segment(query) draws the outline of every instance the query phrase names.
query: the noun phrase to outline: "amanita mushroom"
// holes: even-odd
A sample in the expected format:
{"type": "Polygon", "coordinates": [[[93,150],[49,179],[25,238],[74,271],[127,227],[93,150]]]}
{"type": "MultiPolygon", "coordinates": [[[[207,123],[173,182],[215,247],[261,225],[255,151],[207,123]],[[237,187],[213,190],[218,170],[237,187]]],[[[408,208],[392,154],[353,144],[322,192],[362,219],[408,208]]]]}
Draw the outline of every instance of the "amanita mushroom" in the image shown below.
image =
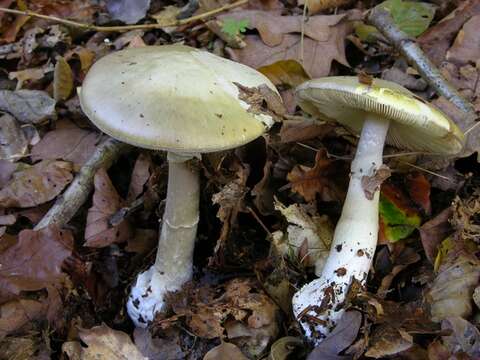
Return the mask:
{"type": "Polygon", "coordinates": [[[301,108],[305,111],[324,120],[337,121],[356,133],[361,133],[355,157],[351,165],[351,177],[341,216],[337,224],[329,256],[320,277],[304,286],[293,297],[293,311],[300,322],[308,338],[315,343],[319,343],[334,327],[344,312],[343,303],[353,279],[365,284],[377,243],[378,231],[378,216],[379,188],[373,194],[365,192],[361,180],[374,176],[382,163],[384,142],[400,148],[423,152],[452,155],[460,152],[464,144],[464,136],[460,129],[447,117],[441,112],[404,88],[394,83],[375,78],[371,84],[363,84],[355,77],[329,77],[309,81],[296,88],[296,97],[301,108]]]}
{"type": "MultiPolygon", "coordinates": [[[[261,110],[258,103],[252,106],[245,91],[269,91],[277,96],[276,88],[266,77],[251,68],[193,48],[177,45],[167,45],[128,49],[105,56],[92,66],[82,86],[80,99],[83,111],[99,129],[118,140],[143,148],[168,151],[169,173],[166,204],[155,264],[145,272],[140,274],[132,288],[127,305],[128,313],[137,326],[145,327],[164,306],[164,297],[167,292],[179,290],[192,276],[192,259],[199,215],[199,173],[188,161],[202,153],[231,149],[250,142],[265,132],[274,122],[272,115],[261,110]]],[[[253,97],[257,100],[262,97],[257,94],[253,97]]]]}

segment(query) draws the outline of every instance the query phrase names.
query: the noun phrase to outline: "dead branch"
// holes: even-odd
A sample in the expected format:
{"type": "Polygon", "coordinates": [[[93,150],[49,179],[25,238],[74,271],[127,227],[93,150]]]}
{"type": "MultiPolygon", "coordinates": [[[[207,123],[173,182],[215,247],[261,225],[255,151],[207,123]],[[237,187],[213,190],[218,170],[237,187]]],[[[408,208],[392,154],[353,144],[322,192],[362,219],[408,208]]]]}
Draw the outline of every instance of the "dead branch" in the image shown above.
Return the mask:
{"type": "Polygon", "coordinates": [[[108,169],[118,158],[121,154],[133,148],[131,146],[108,137],[107,139],[100,143],[95,151],[88,161],[83,166],[72,182],[64,193],[58,197],[55,203],[49,210],[39,223],[35,226],[34,230],[38,230],[52,224],[56,224],[61,227],[68,223],[73,217],[81,206],[84,204],[92,189],[94,176],[97,170],[102,167],[108,169]]]}

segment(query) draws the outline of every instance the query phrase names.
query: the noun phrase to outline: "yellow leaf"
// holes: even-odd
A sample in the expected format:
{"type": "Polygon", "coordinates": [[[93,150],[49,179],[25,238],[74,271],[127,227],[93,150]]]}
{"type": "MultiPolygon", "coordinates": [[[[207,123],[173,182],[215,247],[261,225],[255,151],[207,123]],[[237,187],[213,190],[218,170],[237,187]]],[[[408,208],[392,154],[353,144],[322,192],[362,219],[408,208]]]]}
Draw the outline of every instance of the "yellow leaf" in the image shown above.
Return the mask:
{"type": "Polygon", "coordinates": [[[261,67],[257,69],[259,71],[269,78],[275,85],[286,85],[293,88],[308,80],[310,80],[310,76],[306,72],[301,64],[295,60],[281,60],[269,65],[261,67]]]}

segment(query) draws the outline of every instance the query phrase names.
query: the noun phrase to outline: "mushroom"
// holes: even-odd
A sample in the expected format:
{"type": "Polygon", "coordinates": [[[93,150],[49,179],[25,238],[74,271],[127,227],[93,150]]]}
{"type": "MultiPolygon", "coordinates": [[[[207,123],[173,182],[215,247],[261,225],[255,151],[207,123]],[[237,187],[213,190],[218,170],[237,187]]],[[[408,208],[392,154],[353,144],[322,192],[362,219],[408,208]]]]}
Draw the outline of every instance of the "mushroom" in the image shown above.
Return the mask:
{"type": "Polygon", "coordinates": [[[146,271],[138,275],[127,302],[127,311],[136,326],[146,327],[156,314],[164,309],[166,293],[179,290],[183,284],[192,278],[192,260],[199,213],[199,171],[188,161],[200,154],[230,149],[247,143],[262,135],[274,122],[273,114],[265,109],[261,110],[260,92],[269,92],[277,97],[278,93],[272,83],[260,73],[248,67],[197,49],[179,45],[165,45],[129,49],[116,52],[102,58],[92,66],[83,83],[80,96],[81,106],[84,112],[99,129],[116,139],[143,148],[168,151],[169,171],[167,197],[155,263],[146,271]],[[250,102],[251,97],[257,102],[250,102]]]}
{"type": "Polygon", "coordinates": [[[441,112],[401,86],[391,82],[377,79],[367,84],[360,82],[357,77],[330,77],[312,80],[302,84],[296,90],[296,97],[301,108],[308,113],[324,120],[336,121],[360,135],[356,153],[351,165],[351,172],[349,185],[341,216],[337,224],[329,256],[320,277],[302,287],[293,297],[293,311],[311,341],[317,344],[333,329],[344,312],[344,302],[350,286],[354,280],[365,284],[377,244],[379,222],[378,217],[379,187],[372,193],[365,190],[361,183],[375,176],[382,163],[382,154],[385,141],[395,147],[424,152],[453,155],[460,152],[464,144],[464,136],[460,129],[447,117],[441,112]]]}

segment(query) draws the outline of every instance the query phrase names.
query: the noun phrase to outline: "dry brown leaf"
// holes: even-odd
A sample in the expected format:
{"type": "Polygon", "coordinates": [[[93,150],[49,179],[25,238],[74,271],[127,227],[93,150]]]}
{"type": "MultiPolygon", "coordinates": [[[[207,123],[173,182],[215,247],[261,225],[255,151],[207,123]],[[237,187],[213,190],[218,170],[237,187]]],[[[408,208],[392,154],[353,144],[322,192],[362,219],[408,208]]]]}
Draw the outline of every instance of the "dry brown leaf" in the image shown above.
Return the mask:
{"type": "Polygon", "coordinates": [[[32,207],[44,203],[53,199],[72,181],[73,177],[71,173],[73,167],[69,162],[45,160],[25,170],[15,172],[13,178],[0,192],[0,206],[5,207],[32,207]]]}
{"type": "Polygon", "coordinates": [[[19,121],[23,123],[38,123],[42,121],[46,118],[55,116],[55,101],[45,91],[35,90],[20,90],[16,91],[0,90],[0,110],[7,112],[14,116],[19,121]]]}
{"type": "Polygon", "coordinates": [[[232,360],[249,360],[241,351],[237,346],[231,343],[223,342],[222,343],[209,351],[204,356],[203,360],[223,360],[227,359],[232,360]]]}
{"type": "Polygon", "coordinates": [[[362,188],[364,192],[367,199],[372,200],[374,196],[375,192],[379,190],[382,183],[391,176],[391,172],[390,168],[386,165],[382,164],[375,172],[372,176],[362,176],[361,181],[362,188]]]}
{"type": "Polygon", "coordinates": [[[302,31],[302,16],[282,16],[274,12],[247,10],[241,10],[219,16],[220,19],[249,20],[249,28],[255,28],[259,31],[260,37],[253,35],[247,35],[244,40],[247,45],[242,49],[227,49],[232,59],[255,68],[266,66],[281,60],[295,60],[302,64],[307,74],[313,78],[329,75],[332,60],[335,60],[345,66],[349,66],[345,56],[344,38],[352,31],[352,20],[358,19],[361,14],[357,11],[350,11],[342,15],[318,16],[312,16],[304,25],[304,38],[303,55],[300,47],[301,43],[299,35],[302,31]]]}
{"type": "Polygon", "coordinates": [[[4,187],[10,180],[13,174],[16,170],[18,166],[16,163],[13,163],[9,161],[3,160],[0,159],[0,189],[4,187]]]}
{"type": "Polygon", "coordinates": [[[294,167],[287,177],[291,184],[291,190],[303,196],[306,201],[313,201],[318,193],[322,200],[327,201],[338,201],[343,199],[346,186],[345,181],[346,177],[344,173],[346,169],[345,164],[338,161],[328,159],[326,150],[322,149],[317,152],[315,159],[315,164],[313,168],[309,168],[305,166],[298,165],[294,167]]]}
{"type": "Polygon", "coordinates": [[[286,85],[290,87],[294,88],[306,81],[311,79],[310,78],[303,68],[301,64],[297,61],[293,60],[282,60],[269,65],[260,67],[257,70],[262,73],[270,79],[274,85],[278,86],[281,85],[286,85]]]}
{"type": "Polygon", "coordinates": [[[104,168],[97,170],[94,179],[94,191],[92,207],[88,211],[86,228],[85,229],[85,246],[92,247],[104,247],[114,243],[120,243],[126,241],[130,236],[130,231],[128,223],[124,220],[115,226],[111,225],[109,220],[121,207],[123,202],[114,187],[104,168]]]}
{"type": "Polygon", "coordinates": [[[79,337],[88,347],[83,347],[77,342],[72,342],[64,343],[62,349],[71,359],[88,360],[148,360],[148,358],[143,356],[126,333],[109,328],[106,324],[94,327],[90,329],[79,329],[79,337]]]}
{"type": "Polygon", "coordinates": [[[153,337],[149,329],[141,328],[136,327],[133,333],[134,338],[134,342],[136,346],[142,354],[152,360],[182,359],[186,358],[186,354],[182,349],[179,343],[179,329],[172,328],[162,332],[162,337],[153,337]]]}
{"type": "Polygon", "coordinates": [[[94,152],[101,138],[98,133],[82,129],[75,126],[68,126],[70,127],[56,129],[46,133],[39,143],[34,146],[31,151],[32,161],[45,160],[53,160],[60,159],[72,162],[79,168],[87,161],[94,152]]]}
{"type": "Polygon", "coordinates": [[[433,264],[437,255],[438,249],[442,241],[446,239],[448,235],[452,232],[452,228],[448,220],[452,217],[452,208],[448,207],[432,219],[422,225],[419,229],[421,239],[424,250],[428,260],[433,264]]]}
{"type": "Polygon", "coordinates": [[[282,143],[296,142],[300,142],[315,138],[320,140],[333,131],[334,127],[333,125],[314,120],[306,119],[299,120],[284,120],[282,123],[282,127],[280,131],[280,137],[282,143]]]}
{"type": "Polygon", "coordinates": [[[59,229],[55,226],[50,226],[38,231],[28,230],[21,231],[18,236],[18,242],[0,254],[0,262],[2,266],[0,269],[0,303],[6,299],[12,294],[18,294],[22,291],[33,291],[41,289],[64,280],[65,274],[60,270],[64,260],[71,255],[73,247],[73,235],[68,231],[59,229]]]}
{"type": "Polygon", "coordinates": [[[472,359],[480,359],[480,331],[475,325],[460,317],[450,317],[442,322],[442,329],[446,331],[450,330],[452,335],[444,336],[442,337],[443,342],[449,351],[454,354],[464,352],[472,359]]]}
{"type": "Polygon", "coordinates": [[[26,299],[20,299],[18,300],[13,300],[0,305],[0,339],[9,334],[19,329],[26,324],[28,324],[45,316],[47,308],[46,304],[39,301],[26,299]]]}
{"type": "Polygon", "coordinates": [[[383,358],[388,356],[397,354],[410,348],[413,344],[413,337],[403,330],[393,327],[388,324],[384,324],[376,328],[371,335],[368,350],[365,354],[366,356],[376,358],[383,358]]]}
{"type": "Polygon", "coordinates": [[[70,96],[72,92],[73,88],[73,74],[69,64],[64,57],[59,56],[55,65],[54,72],[53,88],[54,98],[55,102],[67,100],[70,96]]]}

